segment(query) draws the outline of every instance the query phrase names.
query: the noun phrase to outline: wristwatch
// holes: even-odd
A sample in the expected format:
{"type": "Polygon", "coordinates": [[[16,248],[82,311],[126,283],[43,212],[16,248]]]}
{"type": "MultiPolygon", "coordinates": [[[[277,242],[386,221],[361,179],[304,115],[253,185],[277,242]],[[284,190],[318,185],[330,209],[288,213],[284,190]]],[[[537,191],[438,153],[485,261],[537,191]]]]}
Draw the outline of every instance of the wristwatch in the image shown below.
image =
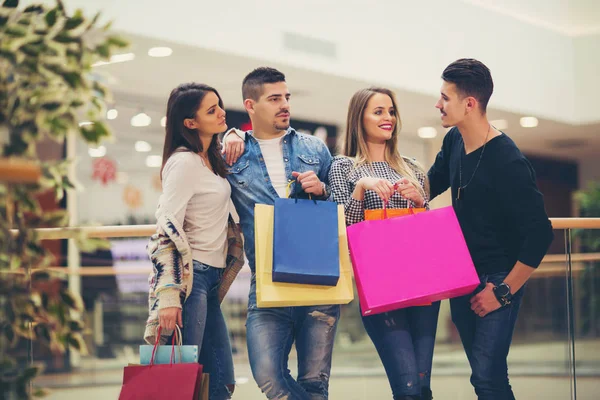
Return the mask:
{"type": "Polygon", "coordinates": [[[510,304],[512,301],[512,296],[510,287],[507,283],[503,282],[497,286],[493,289],[495,295],[497,299],[502,306],[506,306],[510,304]]]}

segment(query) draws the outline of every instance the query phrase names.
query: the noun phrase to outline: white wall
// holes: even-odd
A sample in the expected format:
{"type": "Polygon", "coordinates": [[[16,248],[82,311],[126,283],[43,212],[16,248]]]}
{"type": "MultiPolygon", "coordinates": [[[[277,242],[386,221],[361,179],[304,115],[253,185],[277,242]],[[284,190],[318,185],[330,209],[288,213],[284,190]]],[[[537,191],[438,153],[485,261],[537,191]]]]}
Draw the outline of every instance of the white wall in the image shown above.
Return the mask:
{"type": "Polygon", "coordinates": [[[575,75],[574,80],[576,93],[575,110],[575,119],[581,122],[591,122],[600,120],[600,114],[598,110],[598,97],[600,93],[600,34],[579,37],[574,39],[575,69],[575,75]]]}
{"type": "Polygon", "coordinates": [[[536,115],[566,122],[576,122],[574,80],[575,76],[573,39],[557,32],[535,26],[517,19],[460,1],[432,0],[418,2],[406,0],[383,0],[367,2],[361,0],[331,1],[306,0],[295,2],[268,0],[247,1],[235,0],[219,2],[186,1],[170,2],[167,7],[161,0],[117,1],[66,0],[69,8],[83,7],[88,12],[101,8],[106,19],[115,19],[115,29],[230,53],[287,63],[314,70],[434,95],[439,91],[439,77],[445,65],[460,57],[475,57],[486,63],[492,71],[497,87],[492,106],[510,111],[536,115]],[[297,52],[283,48],[283,32],[295,33],[331,42],[337,48],[337,56],[333,58],[297,52]]]}

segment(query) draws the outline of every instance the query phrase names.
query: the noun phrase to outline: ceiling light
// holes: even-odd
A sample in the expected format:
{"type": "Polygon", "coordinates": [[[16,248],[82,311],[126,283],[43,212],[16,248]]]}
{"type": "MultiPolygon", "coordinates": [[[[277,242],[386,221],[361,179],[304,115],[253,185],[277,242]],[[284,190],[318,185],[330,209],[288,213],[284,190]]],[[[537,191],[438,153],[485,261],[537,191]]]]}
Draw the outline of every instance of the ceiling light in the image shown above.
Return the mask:
{"type": "Polygon", "coordinates": [[[146,159],[146,166],[152,168],[161,167],[162,163],[162,157],[159,155],[148,155],[146,159]]]}
{"type": "Polygon", "coordinates": [[[96,148],[94,148],[90,147],[88,150],[88,154],[92,157],[97,158],[102,157],[106,155],[106,150],[105,146],[100,146],[96,148]]]}
{"type": "Polygon", "coordinates": [[[494,120],[490,121],[490,124],[494,127],[499,130],[504,130],[508,128],[508,124],[506,120],[502,119],[497,119],[499,120],[494,120]]]}
{"type": "Polygon", "coordinates": [[[111,109],[107,111],[107,119],[109,120],[113,120],[117,118],[118,116],[118,111],[115,109],[111,109]]]}
{"type": "Polygon", "coordinates": [[[525,128],[530,128],[537,127],[538,125],[538,119],[535,117],[522,117],[520,120],[520,125],[525,128]]]}
{"type": "Polygon", "coordinates": [[[135,59],[135,54],[133,53],[122,53],[124,54],[119,54],[111,56],[109,61],[100,61],[93,64],[92,63],[92,67],[94,67],[111,64],[125,62],[135,59]]]}
{"type": "Polygon", "coordinates": [[[149,48],[148,54],[149,56],[154,57],[166,57],[170,56],[173,52],[171,48],[167,47],[154,47],[150,49],[149,48]]]}
{"type": "Polygon", "coordinates": [[[148,126],[151,124],[151,120],[150,116],[149,116],[143,112],[141,112],[131,118],[131,125],[135,127],[143,127],[148,126]]]}
{"type": "Polygon", "coordinates": [[[437,130],[433,127],[422,127],[418,129],[418,135],[420,138],[427,139],[435,138],[437,135],[437,130]]]}
{"type": "Polygon", "coordinates": [[[79,123],[79,127],[88,126],[93,125],[94,123],[90,121],[83,121],[79,123]]]}
{"type": "Polygon", "coordinates": [[[162,116],[160,123],[162,127],[166,127],[166,116],[164,116],[163,118],[162,116]]]}
{"type": "Polygon", "coordinates": [[[135,144],[135,150],[138,152],[150,152],[152,148],[150,144],[148,142],[144,141],[137,141],[135,144]]]}

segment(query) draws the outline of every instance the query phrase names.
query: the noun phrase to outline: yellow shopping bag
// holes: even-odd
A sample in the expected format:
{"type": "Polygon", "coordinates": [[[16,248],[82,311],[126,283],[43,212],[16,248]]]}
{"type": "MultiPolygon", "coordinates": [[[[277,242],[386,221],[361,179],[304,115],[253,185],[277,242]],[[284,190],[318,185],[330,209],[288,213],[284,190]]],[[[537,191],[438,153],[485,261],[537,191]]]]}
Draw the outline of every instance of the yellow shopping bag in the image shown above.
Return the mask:
{"type": "Polygon", "coordinates": [[[340,254],[340,278],[337,285],[332,287],[315,285],[272,282],[274,206],[258,204],[255,207],[255,248],[256,270],[256,291],[258,307],[273,307],[306,306],[337,304],[346,304],[352,301],[354,297],[352,278],[352,272],[347,240],[344,211],[343,206],[338,206],[339,244],[340,254]]]}

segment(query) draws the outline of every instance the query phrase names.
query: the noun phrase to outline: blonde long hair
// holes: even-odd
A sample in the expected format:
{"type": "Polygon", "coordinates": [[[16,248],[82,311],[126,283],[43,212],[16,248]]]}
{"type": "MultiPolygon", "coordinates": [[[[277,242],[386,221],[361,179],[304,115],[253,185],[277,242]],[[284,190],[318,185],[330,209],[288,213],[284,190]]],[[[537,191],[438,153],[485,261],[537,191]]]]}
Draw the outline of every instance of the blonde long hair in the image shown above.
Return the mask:
{"type": "Polygon", "coordinates": [[[350,100],[347,117],[345,142],[343,147],[342,154],[347,157],[354,159],[355,167],[371,164],[366,137],[366,133],[363,124],[363,116],[367,106],[368,101],[377,93],[383,94],[389,96],[392,102],[396,115],[396,123],[393,130],[391,138],[386,142],[385,160],[397,173],[406,178],[417,188],[421,191],[424,198],[428,197],[429,191],[429,187],[426,173],[421,165],[415,161],[411,160],[409,162],[414,165],[417,170],[425,176],[425,187],[422,187],[419,181],[415,170],[409,166],[405,157],[401,156],[398,147],[398,138],[401,127],[401,120],[394,93],[388,89],[376,87],[369,88],[360,90],[354,94],[350,100]]]}

